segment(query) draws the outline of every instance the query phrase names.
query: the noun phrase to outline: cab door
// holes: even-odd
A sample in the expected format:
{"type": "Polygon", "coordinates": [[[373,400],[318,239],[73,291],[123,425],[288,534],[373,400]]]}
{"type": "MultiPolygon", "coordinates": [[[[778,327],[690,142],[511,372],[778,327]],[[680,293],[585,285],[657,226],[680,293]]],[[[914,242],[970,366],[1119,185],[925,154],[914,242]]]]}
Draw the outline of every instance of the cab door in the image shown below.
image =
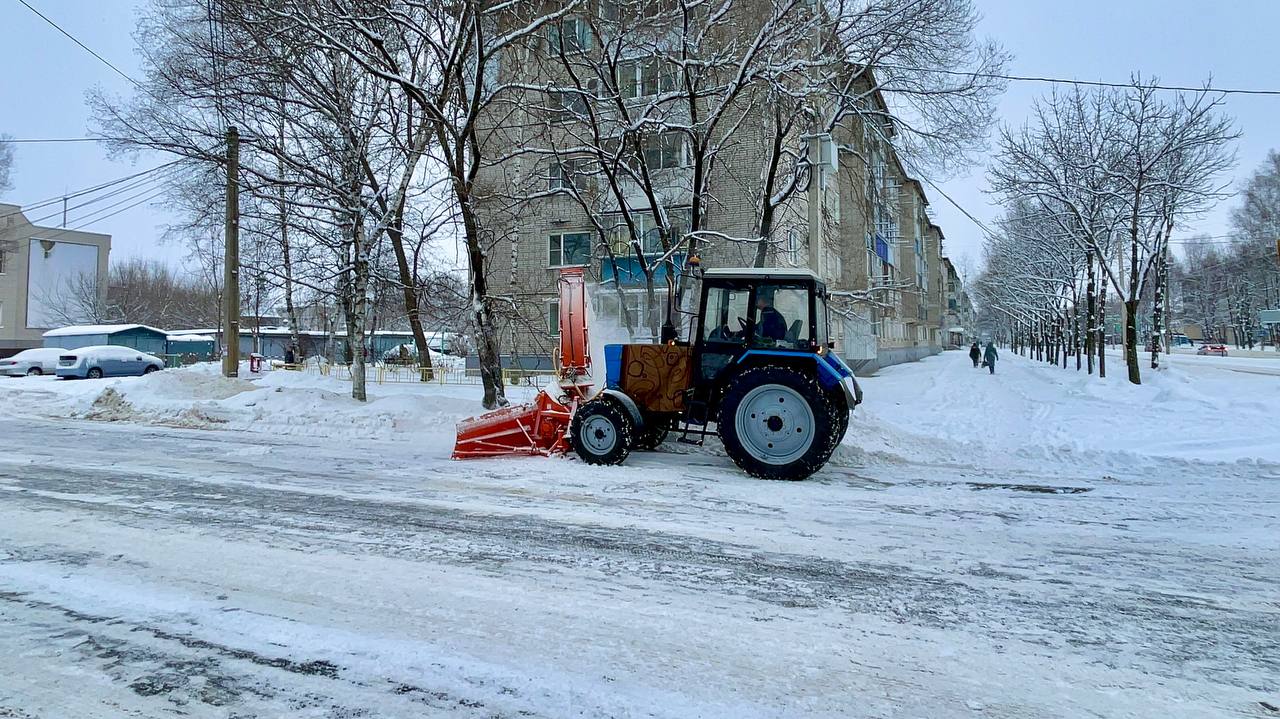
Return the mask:
{"type": "Polygon", "coordinates": [[[754,323],[752,313],[752,291],[749,285],[731,283],[712,285],[704,283],[702,303],[704,310],[701,314],[696,340],[695,365],[693,383],[695,390],[703,390],[701,398],[707,400],[716,377],[745,351],[748,341],[754,331],[754,323]]]}

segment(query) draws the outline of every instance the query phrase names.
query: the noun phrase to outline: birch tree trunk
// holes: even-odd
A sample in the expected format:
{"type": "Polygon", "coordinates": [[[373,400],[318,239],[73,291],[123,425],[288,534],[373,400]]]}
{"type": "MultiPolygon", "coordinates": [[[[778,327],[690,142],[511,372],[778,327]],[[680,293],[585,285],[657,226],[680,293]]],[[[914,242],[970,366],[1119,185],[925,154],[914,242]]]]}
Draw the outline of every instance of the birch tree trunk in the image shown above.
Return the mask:
{"type": "Polygon", "coordinates": [[[1167,269],[1168,259],[1167,242],[1162,250],[1156,269],[1157,277],[1153,292],[1151,369],[1156,370],[1160,367],[1159,360],[1164,338],[1164,311],[1167,300],[1167,282],[1168,276],[1167,269]]]}
{"type": "Polygon", "coordinates": [[[351,238],[352,278],[350,289],[350,300],[345,303],[348,347],[351,354],[350,370],[352,385],[352,398],[362,402],[367,401],[365,349],[366,327],[370,307],[369,296],[369,280],[370,268],[368,248],[365,243],[364,228],[361,218],[357,215],[353,220],[352,234],[351,238]]]}
{"type": "Polygon", "coordinates": [[[1096,278],[1093,253],[1087,253],[1086,313],[1085,342],[1085,352],[1087,356],[1087,373],[1092,375],[1094,371],[1094,349],[1100,350],[1100,346],[1095,340],[1097,327],[1096,278]]]}

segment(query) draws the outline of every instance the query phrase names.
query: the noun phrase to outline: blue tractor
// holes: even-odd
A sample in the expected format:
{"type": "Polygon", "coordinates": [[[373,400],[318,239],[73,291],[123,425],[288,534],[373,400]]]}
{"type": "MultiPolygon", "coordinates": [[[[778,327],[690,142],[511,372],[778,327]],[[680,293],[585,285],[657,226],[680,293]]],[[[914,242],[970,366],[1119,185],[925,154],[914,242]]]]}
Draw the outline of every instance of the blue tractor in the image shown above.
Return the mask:
{"type": "Polygon", "coordinates": [[[574,451],[588,464],[621,464],[633,449],[654,449],[676,430],[682,442],[700,444],[705,435],[718,435],[732,461],[749,474],[760,478],[802,480],[825,465],[846,431],[850,412],[863,398],[851,369],[837,356],[829,339],[828,295],[824,283],[810,271],[799,269],[709,269],[702,274],[700,308],[688,342],[612,345],[605,347],[606,387],[576,407],[570,422],[569,441],[574,451]]]}

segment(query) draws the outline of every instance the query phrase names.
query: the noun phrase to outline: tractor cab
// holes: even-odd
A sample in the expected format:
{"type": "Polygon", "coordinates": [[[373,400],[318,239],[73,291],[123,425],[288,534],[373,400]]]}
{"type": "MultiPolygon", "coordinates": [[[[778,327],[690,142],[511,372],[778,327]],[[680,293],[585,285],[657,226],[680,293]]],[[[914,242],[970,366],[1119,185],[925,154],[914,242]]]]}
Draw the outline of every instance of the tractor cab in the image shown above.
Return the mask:
{"type": "Polygon", "coordinates": [[[814,273],[802,269],[710,269],[703,274],[700,309],[695,336],[691,338],[697,380],[693,385],[695,398],[714,406],[715,392],[725,372],[738,367],[747,356],[784,358],[789,354],[811,356],[828,347],[828,311],[825,285],[814,273]]]}

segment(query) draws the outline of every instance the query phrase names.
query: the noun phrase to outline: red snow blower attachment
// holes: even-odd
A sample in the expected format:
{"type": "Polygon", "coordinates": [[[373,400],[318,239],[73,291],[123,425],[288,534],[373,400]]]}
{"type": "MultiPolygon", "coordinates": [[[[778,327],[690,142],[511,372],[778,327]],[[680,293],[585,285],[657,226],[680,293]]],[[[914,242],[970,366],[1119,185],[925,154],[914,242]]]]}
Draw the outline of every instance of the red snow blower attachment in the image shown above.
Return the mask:
{"type": "Polygon", "coordinates": [[[528,404],[504,408],[464,420],[457,425],[457,438],[452,458],[457,459],[485,458],[505,456],[545,456],[564,453],[570,448],[567,432],[574,411],[579,401],[587,398],[592,386],[590,375],[590,356],[587,329],[585,285],[582,267],[561,270],[559,282],[560,303],[559,307],[560,347],[556,365],[558,387],[563,395],[562,399],[555,398],[544,389],[528,404]]]}

